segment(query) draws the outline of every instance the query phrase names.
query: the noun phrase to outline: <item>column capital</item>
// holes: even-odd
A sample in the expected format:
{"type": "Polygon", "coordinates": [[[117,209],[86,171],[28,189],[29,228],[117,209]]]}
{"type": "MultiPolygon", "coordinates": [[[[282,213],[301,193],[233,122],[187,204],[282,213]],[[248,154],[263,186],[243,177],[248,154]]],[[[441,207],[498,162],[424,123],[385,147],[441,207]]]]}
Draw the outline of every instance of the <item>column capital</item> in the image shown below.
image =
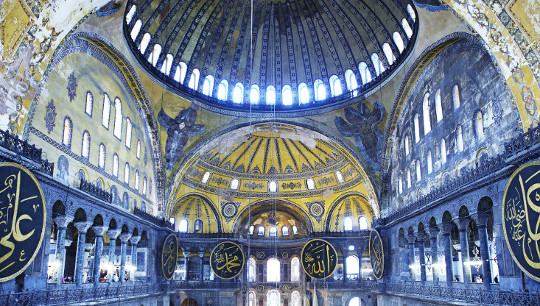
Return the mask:
{"type": "Polygon", "coordinates": [[[453,224],[449,222],[443,222],[441,227],[441,231],[443,235],[447,235],[451,234],[452,228],[453,228],[453,224]]]}
{"type": "Polygon", "coordinates": [[[72,244],[73,240],[68,238],[66,238],[65,241],[65,246],[66,248],[70,246],[72,244]]]}
{"type": "Polygon", "coordinates": [[[141,236],[140,235],[138,236],[132,236],[130,240],[132,244],[133,245],[137,245],[140,240],[141,240],[141,236]]]}
{"type": "Polygon", "coordinates": [[[109,229],[107,232],[108,236],[109,234],[110,239],[117,239],[121,232],[121,230],[119,229],[109,229]]]}
{"type": "Polygon", "coordinates": [[[86,234],[87,230],[91,227],[92,223],[87,221],[83,221],[85,222],[75,222],[74,225],[77,229],[79,233],[82,233],[86,234]]]}
{"type": "Polygon", "coordinates": [[[476,220],[477,218],[477,226],[480,227],[486,227],[488,222],[490,218],[490,213],[488,212],[478,212],[477,215],[476,220]]]}
{"type": "Polygon", "coordinates": [[[119,237],[121,241],[123,244],[128,242],[132,235],[131,233],[121,233],[119,237]]]}
{"type": "Polygon", "coordinates": [[[184,257],[187,259],[191,254],[191,252],[189,251],[183,251],[184,257]]]}
{"type": "Polygon", "coordinates": [[[470,222],[471,217],[459,217],[458,219],[457,217],[457,222],[458,228],[460,232],[466,231],[470,222]]]}
{"type": "Polygon", "coordinates": [[[431,238],[436,238],[439,232],[440,231],[438,227],[434,226],[435,227],[429,227],[428,231],[431,238]]]}
{"type": "Polygon", "coordinates": [[[205,253],[204,249],[203,251],[199,251],[199,253],[198,251],[199,257],[203,258],[205,254],[205,253]]]}
{"type": "Polygon", "coordinates": [[[427,236],[425,232],[426,231],[422,231],[417,233],[417,238],[419,242],[424,242],[427,236]]]}
{"type": "Polygon", "coordinates": [[[407,239],[409,244],[411,244],[415,243],[416,239],[416,236],[413,234],[408,234],[407,239]]]}
{"type": "Polygon", "coordinates": [[[73,221],[73,217],[67,216],[57,216],[53,218],[53,220],[57,225],[58,228],[63,229],[67,228],[68,224],[73,221]]]}
{"type": "Polygon", "coordinates": [[[92,229],[97,237],[102,237],[107,230],[108,230],[108,226],[103,226],[103,225],[101,226],[93,226],[92,229]]]}

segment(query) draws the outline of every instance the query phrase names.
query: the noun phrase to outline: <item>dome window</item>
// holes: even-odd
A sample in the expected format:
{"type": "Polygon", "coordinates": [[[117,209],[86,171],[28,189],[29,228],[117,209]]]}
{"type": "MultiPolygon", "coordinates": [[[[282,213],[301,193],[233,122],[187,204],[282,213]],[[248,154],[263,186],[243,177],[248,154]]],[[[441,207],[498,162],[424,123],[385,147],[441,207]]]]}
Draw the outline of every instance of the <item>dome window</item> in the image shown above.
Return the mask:
{"type": "Polygon", "coordinates": [[[213,86],[214,80],[213,76],[209,75],[205,77],[203,84],[202,93],[208,96],[212,96],[213,86]]]}
{"type": "Polygon", "coordinates": [[[243,102],[243,93],[244,89],[242,84],[241,83],[237,83],[234,88],[233,91],[233,102],[239,104],[243,102]]]}
{"type": "Polygon", "coordinates": [[[252,235],[254,234],[254,225],[251,225],[249,228],[249,234],[252,235]]]}
{"type": "Polygon", "coordinates": [[[188,220],[184,219],[181,219],[179,223],[179,232],[183,233],[187,233],[188,229],[188,220]]]}
{"type": "Polygon", "coordinates": [[[264,236],[265,234],[265,227],[261,225],[261,226],[258,227],[258,236],[264,236]]]}
{"type": "Polygon", "coordinates": [[[145,33],[142,39],[140,44],[139,49],[142,55],[143,54],[144,54],[147,48],[151,38],[151,35],[149,33],[145,33]]]}
{"type": "Polygon", "coordinates": [[[290,86],[289,85],[285,85],[283,88],[282,93],[282,104],[288,106],[292,105],[292,90],[290,86]]]}
{"type": "Polygon", "coordinates": [[[332,75],[330,78],[331,93],[333,97],[341,95],[342,93],[341,83],[339,79],[336,75],[332,75]]]}
{"type": "Polygon", "coordinates": [[[314,190],[315,188],[315,183],[313,178],[308,178],[306,181],[307,189],[310,190],[314,190]]]}
{"type": "Polygon", "coordinates": [[[385,71],[385,69],[377,53],[373,53],[371,56],[371,58],[373,65],[375,68],[376,75],[378,76],[381,74],[385,71]]]}
{"type": "Polygon", "coordinates": [[[383,46],[383,51],[387,60],[389,65],[392,65],[396,59],[389,44],[388,43],[384,43],[383,46]]]}
{"type": "Polygon", "coordinates": [[[357,96],[358,94],[357,90],[358,85],[356,77],[352,70],[351,71],[350,69],[345,72],[345,77],[347,89],[349,91],[353,91],[354,89],[353,96],[357,96]]]}
{"type": "Polygon", "coordinates": [[[403,40],[401,36],[398,32],[394,32],[393,34],[393,38],[394,42],[400,53],[402,53],[404,49],[404,44],[403,40]]]}
{"type": "Polygon", "coordinates": [[[336,177],[339,183],[342,184],[345,182],[341,172],[339,170],[335,172],[336,177]]]}
{"type": "Polygon", "coordinates": [[[299,98],[299,104],[305,104],[309,102],[309,91],[307,86],[305,83],[301,83],[298,88],[299,98]]]}
{"type": "Polygon", "coordinates": [[[187,70],[187,66],[184,62],[180,62],[178,66],[177,67],[174,77],[174,79],[175,81],[181,83],[183,85],[187,70]]]}
{"type": "Polygon", "coordinates": [[[351,217],[348,217],[344,218],[344,230],[347,231],[352,231],[353,227],[353,221],[351,217]]]}
{"type": "Polygon", "coordinates": [[[360,218],[359,216],[359,229],[362,230],[367,230],[368,228],[368,222],[366,217],[365,216],[361,216],[360,218]]]}
{"type": "Polygon", "coordinates": [[[260,99],[260,95],[259,86],[254,84],[254,85],[251,86],[250,95],[250,103],[253,104],[258,104],[260,99]]]}
{"type": "Polygon", "coordinates": [[[167,55],[164,62],[163,63],[160,71],[165,74],[168,75],[169,75],[172,67],[173,57],[171,54],[167,54],[167,55]]]}
{"type": "Polygon", "coordinates": [[[139,33],[142,26],[142,21],[138,19],[131,31],[130,35],[133,41],[135,41],[139,33]]]}
{"type": "Polygon", "coordinates": [[[369,68],[365,62],[361,62],[359,65],[359,69],[362,81],[363,86],[364,85],[372,81],[371,73],[369,69],[369,68]]]}
{"type": "Polygon", "coordinates": [[[409,24],[405,18],[403,18],[402,21],[402,26],[406,34],[409,39],[412,37],[413,32],[409,24]]]}
{"type": "Polygon", "coordinates": [[[269,192],[275,193],[276,191],[277,193],[277,182],[275,181],[270,181],[269,184],[269,192]]]}
{"type": "Polygon", "coordinates": [[[269,105],[274,105],[276,100],[276,91],[274,87],[270,85],[270,86],[267,87],[266,94],[266,104],[269,105]]]}
{"type": "Polygon", "coordinates": [[[293,235],[298,235],[299,231],[298,233],[298,229],[297,226],[293,225],[292,227],[293,235]]]}
{"type": "Polygon", "coordinates": [[[136,11],[136,6],[134,5],[132,5],[129,11],[126,15],[126,22],[128,25],[131,21],[136,11]]]}
{"type": "Polygon", "coordinates": [[[413,8],[409,3],[407,6],[407,11],[414,22],[415,20],[416,22],[416,16],[415,12],[413,8]]]}
{"type": "Polygon", "coordinates": [[[271,228],[270,226],[269,235],[271,237],[276,237],[277,235],[277,228],[276,226],[272,226],[271,228]]]}
{"type": "Polygon", "coordinates": [[[203,184],[207,184],[208,181],[210,177],[210,172],[206,171],[203,176],[201,181],[203,184]]]}
{"type": "Polygon", "coordinates": [[[239,180],[235,178],[231,180],[230,188],[233,190],[237,190],[239,186],[239,180]]]}
{"type": "Polygon", "coordinates": [[[287,226],[283,226],[282,229],[282,236],[289,236],[289,228],[287,226]]]}
{"type": "Polygon", "coordinates": [[[198,69],[194,69],[192,72],[188,85],[188,87],[194,90],[196,90],[198,89],[199,79],[200,73],[198,69]]]}
{"type": "Polygon", "coordinates": [[[228,87],[228,83],[226,80],[222,80],[218,86],[217,98],[223,101],[226,101],[227,99],[228,87]]]}
{"type": "Polygon", "coordinates": [[[315,100],[317,101],[321,101],[326,99],[326,89],[322,80],[318,79],[314,81],[315,96],[315,100]]]}

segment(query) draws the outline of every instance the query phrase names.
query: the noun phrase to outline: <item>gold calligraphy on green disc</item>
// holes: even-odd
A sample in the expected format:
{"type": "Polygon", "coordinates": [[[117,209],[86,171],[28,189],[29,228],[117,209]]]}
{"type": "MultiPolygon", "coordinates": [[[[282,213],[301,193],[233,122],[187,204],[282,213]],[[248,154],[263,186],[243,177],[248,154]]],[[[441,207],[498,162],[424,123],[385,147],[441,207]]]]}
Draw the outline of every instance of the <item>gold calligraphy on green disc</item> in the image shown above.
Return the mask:
{"type": "Polygon", "coordinates": [[[374,276],[377,279],[381,279],[383,275],[384,269],[384,259],[383,244],[381,238],[379,234],[376,230],[371,230],[370,234],[369,243],[369,254],[374,276]]]}
{"type": "Polygon", "coordinates": [[[325,279],[333,274],[337,266],[337,253],[334,247],[327,241],[320,239],[312,239],[306,243],[301,252],[301,260],[303,268],[306,274],[316,279],[325,279]]]}
{"type": "Polygon", "coordinates": [[[163,275],[166,280],[170,280],[174,274],[176,268],[178,255],[178,242],[177,238],[175,234],[169,234],[165,239],[163,244],[161,261],[162,267],[162,271],[163,275]]]}
{"type": "Polygon", "coordinates": [[[522,166],[513,173],[507,184],[503,199],[502,208],[502,213],[504,236],[512,256],[517,265],[528,275],[537,281],[540,281],[540,170],[540,162],[532,162],[522,166]]]}
{"type": "Polygon", "coordinates": [[[0,282],[4,282],[13,278],[24,272],[27,267],[32,263],[40,248],[44,236],[46,221],[46,205],[43,193],[37,180],[29,170],[16,163],[0,163],[0,282]]]}
{"type": "Polygon", "coordinates": [[[212,251],[210,258],[210,264],[211,268],[215,275],[223,279],[230,279],[236,277],[242,270],[244,263],[244,254],[240,246],[233,242],[228,241],[224,241],[217,245],[212,251]]]}

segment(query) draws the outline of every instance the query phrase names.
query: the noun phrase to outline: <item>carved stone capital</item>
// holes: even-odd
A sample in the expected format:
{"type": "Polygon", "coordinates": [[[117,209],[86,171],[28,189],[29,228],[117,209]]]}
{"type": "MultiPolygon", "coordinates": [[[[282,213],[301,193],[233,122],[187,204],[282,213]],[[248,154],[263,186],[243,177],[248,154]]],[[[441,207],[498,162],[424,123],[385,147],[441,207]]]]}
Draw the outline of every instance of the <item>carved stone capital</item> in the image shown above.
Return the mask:
{"type": "Polygon", "coordinates": [[[490,218],[490,213],[486,212],[478,212],[476,218],[477,222],[477,226],[480,228],[482,227],[486,227],[488,222],[490,218]]]}
{"type": "Polygon", "coordinates": [[[453,224],[449,222],[443,222],[441,227],[441,231],[443,235],[447,235],[451,234],[452,228],[453,228],[453,224]]]}
{"type": "Polygon", "coordinates": [[[409,234],[407,237],[408,243],[411,244],[415,243],[416,239],[416,236],[413,234],[409,234]]]}
{"type": "Polygon", "coordinates": [[[141,236],[132,236],[130,240],[132,244],[133,245],[137,245],[140,240],[141,240],[141,236]]]}
{"type": "Polygon", "coordinates": [[[468,226],[470,222],[470,217],[459,217],[457,220],[457,224],[460,232],[468,231],[467,230],[468,226]]]}
{"type": "Polygon", "coordinates": [[[123,244],[128,242],[132,236],[132,234],[130,233],[121,233],[119,237],[121,241],[122,244],[123,242],[123,244]]]}
{"type": "Polygon", "coordinates": [[[433,238],[433,237],[437,237],[437,236],[439,232],[440,231],[438,227],[430,227],[428,231],[429,231],[429,235],[433,238]]]}
{"type": "Polygon", "coordinates": [[[424,242],[427,236],[427,234],[423,231],[417,233],[417,238],[419,242],[424,242]]]}
{"type": "Polygon", "coordinates": [[[66,229],[69,223],[72,222],[73,218],[74,217],[66,216],[56,216],[58,217],[54,217],[53,220],[57,225],[58,228],[61,229],[66,229]]]}
{"type": "Polygon", "coordinates": [[[86,234],[87,230],[91,227],[92,223],[90,222],[84,221],[86,222],[75,222],[74,225],[77,229],[80,235],[82,233],[86,234]]]}
{"type": "Polygon", "coordinates": [[[112,239],[117,239],[121,232],[121,230],[119,229],[109,229],[107,232],[111,240],[112,239]]]}
{"type": "Polygon", "coordinates": [[[109,226],[93,226],[92,229],[94,232],[96,236],[101,237],[103,236],[106,231],[107,233],[108,227],[109,226]]]}

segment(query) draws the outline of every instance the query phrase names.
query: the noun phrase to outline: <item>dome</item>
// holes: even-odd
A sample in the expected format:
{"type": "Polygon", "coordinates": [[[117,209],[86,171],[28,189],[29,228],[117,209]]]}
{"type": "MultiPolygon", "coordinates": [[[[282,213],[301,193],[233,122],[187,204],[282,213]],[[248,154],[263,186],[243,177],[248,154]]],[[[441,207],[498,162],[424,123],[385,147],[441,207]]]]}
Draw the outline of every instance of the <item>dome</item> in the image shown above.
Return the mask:
{"type": "Polygon", "coordinates": [[[248,111],[271,114],[276,111],[294,116],[303,114],[302,110],[338,105],[367,95],[374,88],[385,81],[404,61],[413,48],[417,30],[416,13],[408,1],[386,0],[348,1],[338,2],[322,0],[253,1],[252,19],[250,1],[154,1],[130,0],[127,5],[124,21],[124,35],[135,58],[149,74],[173,92],[211,110],[226,113],[248,111]]]}

